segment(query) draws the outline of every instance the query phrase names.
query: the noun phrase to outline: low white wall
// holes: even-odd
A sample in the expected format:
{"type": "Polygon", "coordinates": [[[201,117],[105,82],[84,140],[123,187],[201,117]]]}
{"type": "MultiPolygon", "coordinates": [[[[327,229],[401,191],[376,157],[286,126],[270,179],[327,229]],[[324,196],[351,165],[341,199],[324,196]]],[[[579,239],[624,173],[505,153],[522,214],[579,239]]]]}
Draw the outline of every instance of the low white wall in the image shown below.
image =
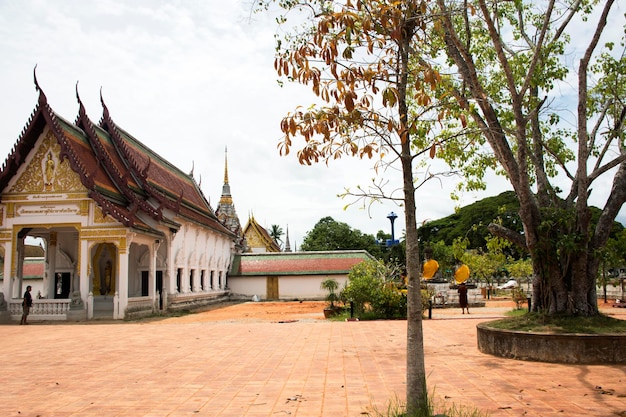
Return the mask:
{"type": "MultiPolygon", "coordinates": [[[[326,291],[320,288],[321,283],[327,279],[332,278],[338,281],[339,285],[338,293],[342,289],[347,281],[347,275],[294,275],[292,276],[279,276],[278,281],[278,285],[279,299],[284,300],[304,299],[315,300],[324,300],[327,294],[326,291]]],[[[233,296],[250,298],[255,295],[262,300],[267,299],[267,276],[255,276],[237,277],[229,276],[228,280],[229,290],[233,296]]]]}

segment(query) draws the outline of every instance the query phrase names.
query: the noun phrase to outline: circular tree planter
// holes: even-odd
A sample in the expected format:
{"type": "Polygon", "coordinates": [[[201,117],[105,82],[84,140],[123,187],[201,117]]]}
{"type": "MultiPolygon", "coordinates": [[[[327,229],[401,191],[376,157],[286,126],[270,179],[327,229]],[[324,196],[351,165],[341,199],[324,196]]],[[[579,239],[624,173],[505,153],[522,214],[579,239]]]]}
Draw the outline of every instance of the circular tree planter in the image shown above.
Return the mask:
{"type": "Polygon", "coordinates": [[[513,359],[556,363],[579,364],[626,364],[626,334],[551,334],[506,330],[489,327],[489,323],[479,323],[477,327],[478,350],[484,353],[500,357],[513,359]]]}

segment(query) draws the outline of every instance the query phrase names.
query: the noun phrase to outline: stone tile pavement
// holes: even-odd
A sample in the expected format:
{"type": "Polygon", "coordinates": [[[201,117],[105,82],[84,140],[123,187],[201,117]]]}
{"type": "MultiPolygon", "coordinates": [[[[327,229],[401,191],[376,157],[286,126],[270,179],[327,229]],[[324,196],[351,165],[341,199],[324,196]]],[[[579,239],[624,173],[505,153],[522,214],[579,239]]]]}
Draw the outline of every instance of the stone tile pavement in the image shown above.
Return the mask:
{"type": "MultiPolygon", "coordinates": [[[[283,322],[227,320],[209,321],[170,318],[158,321],[122,323],[0,325],[0,349],[3,358],[0,374],[0,416],[39,416],[43,417],[112,416],[321,417],[360,417],[375,409],[385,411],[389,400],[405,397],[406,321],[331,322],[313,318],[283,322]]],[[[434,309],[433,319],[423,321],[428,384],[438,402],[475,407],[494,416],[626,416],[626,366],[577,366],[515,361],[481,354],[476,347],[476,323],[501,316],[509,308],[493,307],[473,308],[470,315],[461,315],[458,309],[434,309]]],[[[607,309],[626,320],[626,309],[607,309]]]]}

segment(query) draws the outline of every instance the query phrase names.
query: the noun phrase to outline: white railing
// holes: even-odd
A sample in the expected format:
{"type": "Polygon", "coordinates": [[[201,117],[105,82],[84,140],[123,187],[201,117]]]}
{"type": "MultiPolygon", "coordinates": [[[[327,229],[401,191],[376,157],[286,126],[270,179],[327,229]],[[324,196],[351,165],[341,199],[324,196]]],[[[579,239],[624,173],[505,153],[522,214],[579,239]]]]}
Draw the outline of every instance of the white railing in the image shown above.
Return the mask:
{"type": "MultiPolygon", "coordinates": [[[[39,320],[66,320],[70,309],[71,299],[33,299],[33,304],[30,310],[29,318],[39,320]]],[[[22,314],[22,299],[14,299],[9,302],[8,307],[10,314],[12,318],[19,318],[22,314]]]]}

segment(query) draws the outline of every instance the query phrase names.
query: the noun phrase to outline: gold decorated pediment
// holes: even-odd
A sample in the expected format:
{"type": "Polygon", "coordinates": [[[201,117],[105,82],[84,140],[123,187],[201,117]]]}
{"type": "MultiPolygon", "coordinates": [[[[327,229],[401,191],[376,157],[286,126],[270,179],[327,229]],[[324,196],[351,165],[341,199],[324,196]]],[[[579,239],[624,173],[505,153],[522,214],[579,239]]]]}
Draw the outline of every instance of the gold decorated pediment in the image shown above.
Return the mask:
{"type": "Polygon", "coordinates": [[[61,161],[59,156],[61,148],[51,131],[48,131],[45,137],[37,149],[32,159],[15,183],[8,192],[13,193],[26,193],[30,194],[45,193],[58,193],[87,192],[82,184],[79,175],[73,171],[67,159],[61,161]]]}
{"type": "Polygon", "coordinates": [[[94,204],[94,223],[98,224],[109,223],[117,223],[111,216],[107,215],[105,215],[100,207],[94,204]]]}

